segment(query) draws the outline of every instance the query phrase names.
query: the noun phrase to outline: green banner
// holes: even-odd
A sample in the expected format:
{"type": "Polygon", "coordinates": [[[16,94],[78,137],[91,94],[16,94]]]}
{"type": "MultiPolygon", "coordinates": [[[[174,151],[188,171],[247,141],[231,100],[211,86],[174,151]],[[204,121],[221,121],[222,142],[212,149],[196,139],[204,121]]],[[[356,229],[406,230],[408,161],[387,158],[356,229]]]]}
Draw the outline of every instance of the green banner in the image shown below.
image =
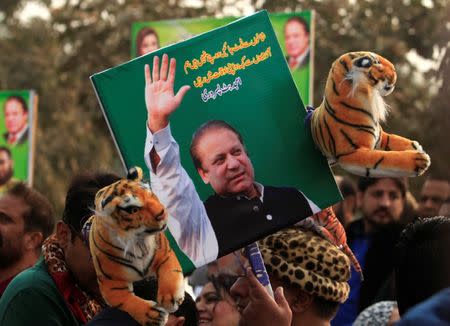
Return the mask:
{"type": "MultiPolygon", "coordinates": [[[[302,11],[293,13],[273,13],[269,14],[272,25],[285,57],[290,65],[290,70],[298,89],[302,99],[305,104],[313,104],[313,77],[314,55],[314,11],[302,11]]],[[[185,40],[197,35],[225,25],[235,20],[235,17],[227,17],[223,18],[202,18],[169,20],[150,22],[137,22],[132,25],[131,44],[131,58],[146,54],[159,48],[185,40]]]]}
{"type": "Polygon", "coordinates": [[[189,156],[189,147],[193,132],[204,122],[214,119],[225,120],[241,132],[254,167],[256,182],[275,186],[290,186],[299,189],[311,200],[323,209],[342,199],[341,198],[326,160],[314,146],[309,130],[304,124],[305,110],[266,11],[261,12],[235,21],[225,26],[163,48],[92,76],[92,81],[105,116],[126,168],[136,165],[144,166],[144,150],[147,114],[144,98],[144,64],[152,65],[154,55],[161,56],[165,53],[177,60],[175,92],[183,85],[190,85],[191,89],[184,98],[180,106],[171,117],[171,128],[174,137],[180,145],[181,163],[192,179],[201,198],[206,199],[213,191],[202,182],[189,156]]]}
{"type": "Polygon", "coordinates": [[[37,103],[37,96],[33,91],[27,90],[19,90],[15,91],[0,91],[0,107],[1,111],[0,118],[0,164],[2,168],[0,170],[0,194],[7,190],[8,186],[12,184],[16,179],[32,184],[33,158],[33,140],[37,103]],[[8,178],[10,168],[12,171],[12,176],[8,178]]]}

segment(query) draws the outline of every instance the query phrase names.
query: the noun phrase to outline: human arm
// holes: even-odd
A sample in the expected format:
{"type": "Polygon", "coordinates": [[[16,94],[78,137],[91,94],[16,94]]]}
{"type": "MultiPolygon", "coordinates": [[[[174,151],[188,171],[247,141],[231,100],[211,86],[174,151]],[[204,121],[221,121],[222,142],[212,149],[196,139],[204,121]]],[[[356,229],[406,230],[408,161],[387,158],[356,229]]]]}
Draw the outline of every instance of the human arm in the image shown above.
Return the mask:
{"type": "Polygon", "coordinates": [[[147,137],[145,147],[145,162],[150,171],[151,187],[160,200],[166,207],[171,216],[168,221],[169,229],[183,252],[188,256],[197,267],[216,259],[218,251],[216,238],[204,206],[198,195],[191,179],[180,163],[179,147],[172,135],[169,124],[170,115],[178,108],[184,95],[190,87],[184,85],[174,96],[173,87],[176,64],[175,59],[171,59],[168,74],[168,56],[164,55],[162,61],[161,70],[159,70],[159,59],[153,59],[153,73],[151,78],[149,65],[145,65],[145,77],[146,83],[145,96],[148,115],[147,130],[147,137]]]}

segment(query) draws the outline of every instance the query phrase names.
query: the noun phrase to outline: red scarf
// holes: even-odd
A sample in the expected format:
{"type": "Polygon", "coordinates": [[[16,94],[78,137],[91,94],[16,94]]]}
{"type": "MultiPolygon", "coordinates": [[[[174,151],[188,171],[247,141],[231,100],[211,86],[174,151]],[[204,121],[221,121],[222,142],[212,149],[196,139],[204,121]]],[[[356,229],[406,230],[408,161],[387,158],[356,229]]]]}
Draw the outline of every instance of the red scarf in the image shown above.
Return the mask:
{"type": "Polygon", "coordinates": [[[102,299],[97,299],[85,292],[77,285],[68,269],[64,258],[64,254],[62,249],[57,242],[55,235],[53,235],[45,240],[42,248],[44,257],[49,273],[72,313],[73,313],[77,320],[84,324],[91,320],[103,307],[102,299]]]}

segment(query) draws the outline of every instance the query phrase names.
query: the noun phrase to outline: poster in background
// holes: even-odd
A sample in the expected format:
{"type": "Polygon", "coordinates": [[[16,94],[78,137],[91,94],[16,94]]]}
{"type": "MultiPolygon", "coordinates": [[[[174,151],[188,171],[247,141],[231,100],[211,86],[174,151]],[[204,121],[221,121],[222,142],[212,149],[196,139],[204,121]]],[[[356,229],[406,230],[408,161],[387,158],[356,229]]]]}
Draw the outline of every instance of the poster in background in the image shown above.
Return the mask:
{"type": "MultiPolygon", "coordinates": [[[[289,66],[290,70],[303,102],[306,104],[313,104],[314,48],[315,11],[302,11],[293,13],[270,13],[269,16],[276,35],[289,66]]],[[[151,22],[137,22],[132,25],[131,46],[131,57],[134,58],[165,46],[170,45],[227,24],[238,18],[232,17],[224,18],[205,18],[187,19],[167,20],[151,22]]]]}
{"type": "Polygon", "coordinates": [[[35,129],[38,98],[35,92],[31,90],[19,90],[15,91],[0,91],[0,146],[8,148],[11,153],[11,157],[13,161],[13,179],[23,181],[31,185],[33,181],[34,140],[35,129]]]}
{"type": "MultiPolygon", "coordinates": [[[[193,181],[200,196],[204,201],[212,192],[210,186],[203,183],[196,170],[189,155],[189,148],[193,132],[204,122],[214,119],[225,120],[241,132],[254,167],[256,181],[266,185],[296,187],[320,207],[325,208],[340,200],[340,195],[326,160],[314,146],[309,130],[303,123],[306,112],[266,11],[261,12],[238,20],[225,26],[168,46],[115,67],[93,75],[91,79],[103,112],[126,169],[136,165],[144,167],[144,151],[147,115],[144,97],[144,64],[152,65],[153,57],[165,53],[177,60],[175,92],[183,85],[190,85],[191,89],[185,96],[180,106],[171,116],[172,133],[180,147],[181,163],[193,181]]],[[[250,229],[248,235],[237,249],[257,239],[250,229]]],[[[190,268],[189,262],[180,258],[184,271],[190,268]]]]}

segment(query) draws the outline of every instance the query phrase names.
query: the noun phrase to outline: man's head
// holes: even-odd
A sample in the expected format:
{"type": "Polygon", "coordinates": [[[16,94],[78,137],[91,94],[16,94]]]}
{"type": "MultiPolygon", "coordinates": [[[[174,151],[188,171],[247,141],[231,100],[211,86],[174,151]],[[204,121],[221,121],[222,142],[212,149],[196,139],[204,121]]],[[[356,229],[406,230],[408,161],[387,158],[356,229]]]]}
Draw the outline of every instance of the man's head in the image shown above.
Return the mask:
{"type": "Polygon", "coordinates": [[[23,98],[19,96],[10,96],[6,101],[4,107],[5,122],[6,128],[8,132],[14,134],[22,130],[26,125],[28,121],[28,109],[26,104],[23,98]]]}
{"type": "Polygon", "coordinates": [[[43,240],[49,236],[53,231],[55,222],[52,206],[46,198],[23,183],[18,183],[11,188],[4,196],[0,198],[0,270],[12,267],[18,264],[31,266],[38,259],[43,240]]]}
{"type": "Polygon", "coordinates": [[[63,250],[66,263],[78,283],[84,289],[93,293],[99,293],[95,270],[90,256],[90,252],[85,240],[81,234],[81,230],[84,223],[93,213],[95,196],[98,190],[119,180],[118,176],[112,174],[98,173],[96,174],[81,174],[74,177],[69,187],[66,198],[62,221],[57,224],[56,235],[59,244],[63,250]]]}
{"type": "Polygon", "coordinates": [[[254,189],[253,185],[254,181],[254,173],[252,164],[247,154],[241,135],[232,127],[224,121],[216,120],[212,120],[207,122],[198,128],[194,135],[191,143],[190,152],[195,166],[203,181],[211,186],[217,194],[226,196],[240,194],[245,194],[249,195],[254,189]]]}
{"type": "Polygon", "coordinates": [[[309,45],[309,31],[307,23],[301,18],[297,16],[292,16],[294,17],[289,18],[284,27],[285,41],[287,55],[290,57],[296,57],[302,55],[307,49],[309,45]]]}
{"type": "Polygon", "coordinates": [[[418,216],[424,218],[438,215],[440,209],[442,205],[450,196],[450,184],[448,180],[444,178],[430,177],[426,179],[421,190],[419,201],[418,216]]]}
{"type": "MultiPolygon", "coordinates": [[[[339,304],[347,299],[350,290],[348,282],[350,275],[350,262],[347,256],[331,243],[312,232],[296,228],[291,228],[276,233],[267,237],[259,242],[261,253],[274,290],[277,286],[283,286],[286,298],[293,313],[294,319],[298,318],[307,311],[319,319],[330,321],[336,314],[339,304]]],[[[248,303],[248,288],[245,279],[239,279],[232,289],[232,293],[239,299],[239,304],[243,309],[248,303]]]]}
{"type": "Polygon", "coordinates": [[[408,189],[406,180],[402,178],[360,178],[358,184],[358,201],[359,205],[369,229],[373,229],[379,226],[395,222],[399,222],[405,205],[405,198],[407,190],[408,189]]]}
{"type": "Polygon", "coordinates": [[[13,174],[13,161],[11,157],[11,153],[9,149],[7,147],[1,146],[0,147],[0,186],[4,184],[10,180],[13,174]]]}
{"type": "Polygon", "coordinates": [[[333,209],[344,227],[348,225],[351,222],[356,211],[357,204],[356,195],[357,193],[356,186],[350,178],[342,176],[335,176],[336,182],[340,190],[344,200],[333,205],[333,209]]]}
{"type": "Polygon", "coordinates": [[[450,286],[450,249],[450,218],[444,217],[433,217],[425,219],[419,219],[408,225],[402,233],[399,241],[395,249],[395,280],[398,306],[401,315],[413,306],[425,300],[442,289],[450,286]]]}

